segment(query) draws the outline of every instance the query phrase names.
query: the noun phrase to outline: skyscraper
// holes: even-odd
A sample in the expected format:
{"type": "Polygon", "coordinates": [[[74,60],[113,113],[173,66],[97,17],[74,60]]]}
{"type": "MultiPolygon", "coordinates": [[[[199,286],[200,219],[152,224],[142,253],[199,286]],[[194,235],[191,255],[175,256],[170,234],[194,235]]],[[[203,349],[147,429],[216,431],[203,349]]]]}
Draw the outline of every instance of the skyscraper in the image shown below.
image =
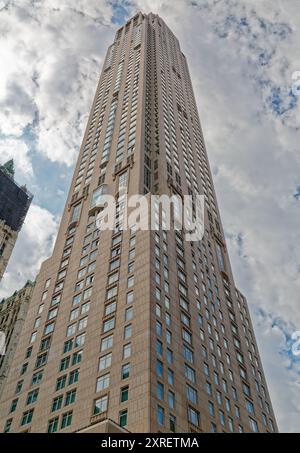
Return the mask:
{"type": "Polygon", "coordinates": [[[24,186],[20,187],[14,180],[14,165],[13,160],[7,161],[7,163],[0,167],[0,280],[2,278],[17,239],[18,234],[21,229],[24,220],[32,200],[32,196],[24,186]]]}
{"type": "Polygon", "coordinates": [[[20,338],[22,329],[26,316],[34,286],[34,282],[27,281],[23,288],[18,291],[16,291],[9,297],[0,301],[0,332],[4,333],[6,338],[5,345],[5,354],[1,354],[0,350],[0,398],[1,396],[4,385],[18,342],[20,338]]]}
{"type": "MultiPolygon", "coordinates": [[[[115,40],[108,50],[83,140],[53,254],[42,266],[22,333],[1,403],[1,429],[7,432],[70,432],[79,431],[102,432],[105,424],[135,432],[255,432],[277,431],[276,424],[245,298],[236,288],[232,274],[187,63],[176,38],[161,18],[156,15],[139,13],[117,31],[115,40]],[[120,230],[118,222],[114,230],[100,231],[95,221],[103,206],[103,194],[113,195],[117,201],[117,218],[120,223],[124,215],[124,192],[129,196],[137,194],[193,195],[205,195],[205,237],[199,242],[186,242],[184,231],[120,230]]],[[[159,209],[156,220],[161,225],[164,213],[159,209]]]]}

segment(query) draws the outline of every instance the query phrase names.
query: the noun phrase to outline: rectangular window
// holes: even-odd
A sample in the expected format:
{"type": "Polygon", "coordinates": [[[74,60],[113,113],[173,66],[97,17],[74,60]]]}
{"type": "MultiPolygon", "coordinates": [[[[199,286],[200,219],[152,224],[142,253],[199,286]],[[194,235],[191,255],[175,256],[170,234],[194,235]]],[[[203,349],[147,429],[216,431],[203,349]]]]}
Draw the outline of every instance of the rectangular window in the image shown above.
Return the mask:
{"type": "Polygon", "coordinates": [[[121,403],[124,402],[128,401],[129,393],[129,387],[127,386],[121,389],[120,395],[120,399],[121,403]]]}
{"type": "Polygon", "coordinates": [[[69,412],[64,414],[63,413],[61,424],[61,429],[62,429],[71,425],[72,421],[72,411],[69,412]]]}
{"type": "Polygon", "coordinates": [[[128,414],[127,409],[124,410],[119,413],[119,424],[122,428],[123,427],[127,425],[127,420],[128,414]]]}
{"type": "Polygon", "coordinates": [[[32,408],[31,410],[24,412],[21,420],[21,426],[31,423],[33,415],[34,410],[32,408]]]}
{"type": "Polygon", "coordinates": [[[95,399],[93,413],[94,415],[99,414],[100,414],[107,411],[108,403],[108,396],[106,395],[102,397],[96,400],[95,399]]]}
{"type": "Polygon", "coordinates": [[[125,379],[129,378],[130,374],[130,364],[128,363],[129,364],[124,364],[122,367],[121,375],[122,379],[125,379]]]}
{"type": "Polygon", "coordinates": [[[189,406],[188,409],[188,419],[190,423],[198,427],[199,427],[200,423],[200,415],[198,411],[193,408],[189,406]]]}
{"type": "Polygon", "coordinates": [[[110,381],[110,373],[108,373],[102,376],[97,379],[96,388],[96,392],[100,392],[104,390],[109,387],[110,381]]]}
{"type": "Polygon", "coordinates": [[[110,353],[104,356],[99,359],[99,366],[98,371],[101,371],[111,366],[112,354],[110,353]]]}

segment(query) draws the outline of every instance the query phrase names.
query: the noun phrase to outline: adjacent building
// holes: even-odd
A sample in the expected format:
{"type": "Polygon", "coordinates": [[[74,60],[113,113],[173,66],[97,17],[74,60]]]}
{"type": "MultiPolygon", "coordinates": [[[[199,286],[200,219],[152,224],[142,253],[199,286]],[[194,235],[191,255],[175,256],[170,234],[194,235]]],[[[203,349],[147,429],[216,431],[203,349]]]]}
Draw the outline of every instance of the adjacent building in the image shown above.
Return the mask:
{"type": "Polygon", "coordinates": [[[13,160],[7,161],[7,163],[0,167],[0,280],[2,278],[17,239],[18,234],[23,224],[26,215],[32,200],[32,196],[26,188],[27,187],[20,187],[14,180],[14,167],[13,160]]]}
{"type": "Polygon", "coordinates": [[[22,328],[25,320],[34,287],[34,282],[28,281],[22,289],[15,292],[12,296],[0,301],[0,332],[5,334],[5,350],[5,354],[0,355],[0,397],[11,365],[18,342],[21,337],[22,328]]]}
{"type": "Polygon", "coordinates": [[[277,427],[245,297],[235,287],[187,62],[177,39],[162,19],[156,15],[138,13],[117,31],[114,41],[108,50],[92,107],[52,256],[42,265],[19,342],[1,401],[0,429],[6,432],[103,432],[104,426],[118,426],[131,432],[197,432],[274,432],[277,427]],[[200,242],[185,241],[185,231],[164,230],[164,212],[160,207],[155,214],[158,230],[141,231],[134,228],[124,231],[119,227],[124,215],[124,195],[179,195],[205,195],[205,235],[200,242]],[[117,202],[117,220],[114,230],[100,231],[96,219],[103,206],[103,194],[111,194],[117,202]]]}

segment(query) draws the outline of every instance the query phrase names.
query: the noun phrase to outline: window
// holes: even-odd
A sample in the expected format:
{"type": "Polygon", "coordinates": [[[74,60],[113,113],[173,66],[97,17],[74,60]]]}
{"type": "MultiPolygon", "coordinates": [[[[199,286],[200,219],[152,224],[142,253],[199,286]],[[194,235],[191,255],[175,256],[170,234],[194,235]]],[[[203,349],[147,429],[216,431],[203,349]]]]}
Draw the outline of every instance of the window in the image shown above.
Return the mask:
{"type": "Polygon", "coordinates": [[[22,389],[23,383],[24,381],[22,380],[20,381],[18,381],[16,387],[15,392],[16,394],[20,392],[22,389]]]}
{"type": "Polygon", "coordinates": [[[73,222],[78,221],[80,216],[81,210],[81,203],[78,204],[73,207],[73,209],[71,218],[71,222],[73,222]]]}
{"type": "Polygon", "coordinates": [[[35,333],[32,333],[30,340],[30,343],[33,343],[35,341],[37,334],[37,332],[33,332],[35,333]]]}
{"type": "Polygon", "coordinates": [[[64,343],[63,353],[65,353],[71,351],[71,350],[73,347],[73,340],[69,340],[64,343]]]}
{"type": "Polygon", "coordinates": [[[42,351],[46,350],[50,347],[51,341],[51,336],[48,337],[41,340],[40,349],[40,351],[42,351]]]}
{"type": "Polygon", "coordinates": [[[45,353],[43,354],[38,356],[36,360],[36,368],[43,366],[47,361],[47,353],[45,353]]]}
{"type": "Polygon", "coordinates": [[[119,413],[119,424],[122,428],[123,427],[127,425],[127,421],[128,413],[127,409],[123,410],[119,413]]]}
{"type": "Polygon", "coordinates": [[[184,368],[185,377],[191,381],[193,383],[197,382],[196,381],[196,377],[195,372],[191,367],[186,364],[185,363],[184,368]]]}
{"type": "Polygon", "coordinates": [[[164,409],[160,406],[158,404],[157,409],[157,422],[159,425],[163,425],[164,423],[164,409]]]}
{"type": "Polygon", "coordinates": [[[107,316],[115,312],[116,310],[116,302],[111,302],[113,303],[108,304],[105,306],[105,310],[104,315],[107,316]]]}
{"type": "Polygon", "coordinates": [[[90,298],[92,293],[92,287],[84,291],[83,296],[83,300],[86,300],[90,298]]]}
{"type": "Polygon", "coordinates": [[[103,338],[101,342],[101,349],[100,347],[101,352],[106,351],[104,350],[110,349],[113,345],[113,335],[110,335],[110,336],[103,338]]]}
{"type": "Polygon", "coordinates": [[[14,399],[11,404],[10,409],[10,413],[15,412],[15,411],[17,407],[18,401],[18,399],[14,399]]]}
{"type": "Polygon", "coordinates": [[[28,348],[27,349],[26,353],[25,358],[27,358],[31,357],[32,351],[32,346],[28,348]]]}
{"type": "Polygon", "coordinates": [[[126,379],[129,378],[130,374],[130,364],[128,363],[129,364],[125,364],[122,366],[122,370],[121,373],[122,379],[126,379]]]}
{"type": "Polygon", "coordinates": [[[27,400],[26,404],[29,405],[27,404],[32,404],[36,402],[38,397],[39,389],[36,389],[28,393],[27,400]]]}
{"type": "Polygon", "coordinates": [[[111,299],[117,296],[118,290],[117,286],[115,286],[107,290],[106,297],[107,300],[111,299]]]}
{"type": "Polygon", "coordinates": [[[86,328],[88,320],[88,317],[85,317],[81,319],[78,323],[78,331],[80,331],[86,328]]]}
{"type": "Polygon", "coordinates": [[[79,308],[75,308],[77,309],[73,309],[70,314],[70,321],[73,321],[78,317],[79,313],[79,308]]]}
{"type": "Polygon", "coordinates": [[[62,407],[63,397],[62,395],[59,396],[53,399],[52,406],[52,407],[51,411],[53,412],[60,409],[62,407]]]}
{"type": "Polygon", "coordinates": [[[90,302],[86,302],[88,303],[83,304],[81,308],[81,314],[84,314],[88,312],[90,308],[90,302]]]}
{"type": "Polygon", "coordinates": [[[193,408],[189,406],[188,409],[188,421],[194,425],[198,427],[199,427],[200,423],[200,415],[198,411],[193,408]]]}
{"type": "Polygon", "coordinates": [[[79,378],[79,369],[78,369],[71,371],[69,377],[68,385],[71,385],[77,382],[79,378]]]}
{"type": "Polygon", "coordinates": [[[56,391],[60,390],[64,388],[66,384],[66,380],[67,376],[65,375],[63,376],[58,378],[56,384],[56,391]]]}
{"type": "Polygon", "coordinates": [[[130,276],[127,281],[127,288],[131,288],[134,284],[134,276],[130,276]]]}
{"type": "Polygon", "coordinates": [[[129,343],[123,346],[123,359],[125,359],[131,356],[131,344],[129,343]]]}
{"type": "Polygon", "coordinates": [[[186,393],[187,397],[192,403],[197,404],[198,401],[197,392],[194,388],[189,385],[187,385],[186,389],[186,393]]]}
{"type": "Polygon", "coordinates": [[[184,345],[183,348],[183,353],[184,357],[189,363],[193,364],[193,351],[188,348],[188,347],[184,345]]]}
{"type": "Polygon", "coordinates": [[[53,322],[51,323],[46,325],[44,330],[44,334],[46,335],[52,332],[53,332],[55,323],[53,322]]]}
{"type": "Polygon", "coordinates": [[[25,374],[27,370],[28,366],[28,362],[24,363],[23,364],[21,370],[21,375],[25,374]]]}
{"type": "Polygon", "coordinates": [[[43,375],[43,371],[39,371],[39,372],[34,373],[32,377],[31,385],[35,385],[39,384],[42,380],[43,375]]]}
{"type": "Polygon", "coordinates": [[[100,358],[99,363],[99,367],[98,371],[101,371],[111,366],[112,354],[110,353],[100,358]]]}
{"type": "Polygon", "coordinates": [[[158,376],[161,377],[163,376],[163,363],[159,360],[157,360],[156,367],[156,371],[158,376]]]}
{"type": "Polygon", "coordinates": [[[32,408],[31,410],[24,412],[21,420],[21,426],[31,423],[33,415],[34,410],[32,408]]]}
{"type": "Polygon", "coordinates": [[[100,392],[107,388],[109,386],[110,382],[110,373],[108,373],[98,378],[96,384],[96,392],[100,392]]]}
{"type": "Polygon", "coordinates": [[[132,290],[131,292],[127,293],[126,302],[128,304],[129,304],[133,303],[134,299],[134,294],[132,290]]]}
{"type": "Polygon", "coordinates": [[[58,308],[55,308],[49,311],[47,320],[50,320],[56,317],[58,310],[58,308]]]}
{"type": "Polygon", "coordinates": [[[103,326],[103,331],[104,333],[108,332],[108,331],[113,329],[115,326],[115,318],[113,317],[106,321],[104,321],[103,326]]]}
{"type": "Polygon", "coordinates": [[[253,432],[258,433],[259,431],[257,422],[253,419],[249,417],[250,427],[253,432]]]}
{"type": "Polygon", "coordinates": [[[56,418],[49,421],[48,423],[48,427],[47,432],[49,433],[53,433],[57,432],[58,428],[58,423],[59,419],[57,416],[56,418]]]}
{"type": "Polygon", "coordinates": [[[156,350],[157,354],[162,355],[163,353],[163,345],[161,341],[159,340],[157,340],[156,343],[156,350]]]}
{"type": "Polygon", "coordinates": [[[93,413],[94,415],[103,413],[103,412],[107,411],[108,403],[108,396],[106,395],[102,397],[96,400],[95,399],[93,413]]]}
{"type": "Polygon", "coordinates": [[[174,409],[175,403],[175,394],[171,391],[169,389],[168,394],[168,403],[170,408],[173,409],[174,409]]]}
{"type": "Polygon", "coordinates": [[[171,432],[175,432],[176,430],[176,420],[175,416],[171,415],[169,417],[169,428],[171,432]]]}
{"type": "Polygon", "coordinates": [[[125,325],[124,332],[124,338],[125,340],[130,338],[132,334],[132,326],[131,324],[126,326],[125,325]]]}
{"type": "Polygon", "coordinates": [[[209,412],[211,417],[214,417],[215,415],[214,405],[210,400],[208,403],[209,412]]]}
{"type": "Polygon", "coordinates": [[[68,368],[69,366],[70,360],[70,356],[66,357],[61,360],[60,367],[59,371],[62,371],[68,368]]]}
{"type": "Polygon", "coordinates": [[[129,387],[127,386],[121,389],[120,395],[120,399],[121,403],[124,402],[128,401],[129,393],[129,387]]]}
{"type": "Polygon", "coordinates": [[[133,309],[131,306],[129,309],[128,307],[125,311],[125,321],[129,321],[133,319],[133,309]]]}
{"type": "Polygon", "coordinates": [[[220,422],[224,427],[225,425],[225,416],[223,411],[221,410],[219,410],[219,414],[220,422]]]}
{"type": "Polygon", "coordinates": [[[254,414],[254,407],[253,403],[248,400],[246,400],[246,405],[245,403],[247,411],[251,414],[254,414]]]}
{"type": "Polygon", "coordinates": [[[157,398],[161,400],[164,400],[164,385],[159,382],[157,382],[157,398]]]}
{"type": "Polygon", "coordinates": [[[115,272],[110,275],[109,274],[108,281],[108,285],[111,285],[117,282],[119,278],[119,272],[117,272],[119,271],[115,272]]]}
{"type": "Polygon", "coordinates": [[[76,396],[76,389],[74,389],[72,390],[68,392],[67,392],[65,400],[65,406],[69,405],[75,402],[76,396]]]}
{"type": "Polygon", "coordinates": [[[75,365],[81,362],[82,358],[83,351],[82,350],[77,352],[76,351],[73,355],[72,360],[72,365],[75,365]]]}
{"type": "Polygon", "coordinates": [[[174,372],[170,369],[168,368],[167,372],[168,382],[170,385],[174,385],[174,372]]]}
{"type": "Polygon", "coordinates": [[[6,421],[4,429],[4,433],[6,433],[10,432],[10,430],[12,423],[13,419],[10,419],[6,421]]]}
{"type": "Polygon", "coordinates": [[[64,414],[63,413],[61,424],[61,429],[62,429],[71,425],[72,421],[72,411],[69,412],[64,414]]]}

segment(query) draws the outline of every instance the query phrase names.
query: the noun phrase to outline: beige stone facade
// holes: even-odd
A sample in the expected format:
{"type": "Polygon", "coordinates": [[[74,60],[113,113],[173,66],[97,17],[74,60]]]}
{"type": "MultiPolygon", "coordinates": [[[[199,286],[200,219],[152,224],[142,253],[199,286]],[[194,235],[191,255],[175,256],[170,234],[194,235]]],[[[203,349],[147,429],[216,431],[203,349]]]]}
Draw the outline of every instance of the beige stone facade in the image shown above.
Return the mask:
{"type": "Polygon", "coordinates": [[[23,326],[27,313],[34,286],[34,283],[28,281],[22,289],[14,293],[11,297],[4,299],[0,302],[0,331],[4,333],[6,338],[5,347],[5,355],[0,356],[0,398],[12,362],[17,345],[20,339],[23,326]]]}
{"type": "Polygon", "coordinates": [[[7,225],[5,221],[0,219],[0,280],[2,279],[15,244],[16,243],[18,232],[14,231],[7,225]]]}
{"type": "Polygon", "coordinates": [[[103,431],[99,423],[109,420],[131,432],[269,432],[277,429],[246,301],[236,288],[232,274],[203,137],[186,59],[176,38],[162,19],[155,15],[139,13],[120,29],[108,51],[89,118],[53,254],[42,266],[35,289],[1,402],[0,430],[8,432],[76,432],[89,429],[103,431]],[[172,231],[99,231],[95,223],[96,214],[101,205],[101,193],[109,193],[119,201],[121,211],[123,190],[129,194],[203,194],[205,198],[205,235],[201,242],[185,242],[183,233],[172,231]]]}

